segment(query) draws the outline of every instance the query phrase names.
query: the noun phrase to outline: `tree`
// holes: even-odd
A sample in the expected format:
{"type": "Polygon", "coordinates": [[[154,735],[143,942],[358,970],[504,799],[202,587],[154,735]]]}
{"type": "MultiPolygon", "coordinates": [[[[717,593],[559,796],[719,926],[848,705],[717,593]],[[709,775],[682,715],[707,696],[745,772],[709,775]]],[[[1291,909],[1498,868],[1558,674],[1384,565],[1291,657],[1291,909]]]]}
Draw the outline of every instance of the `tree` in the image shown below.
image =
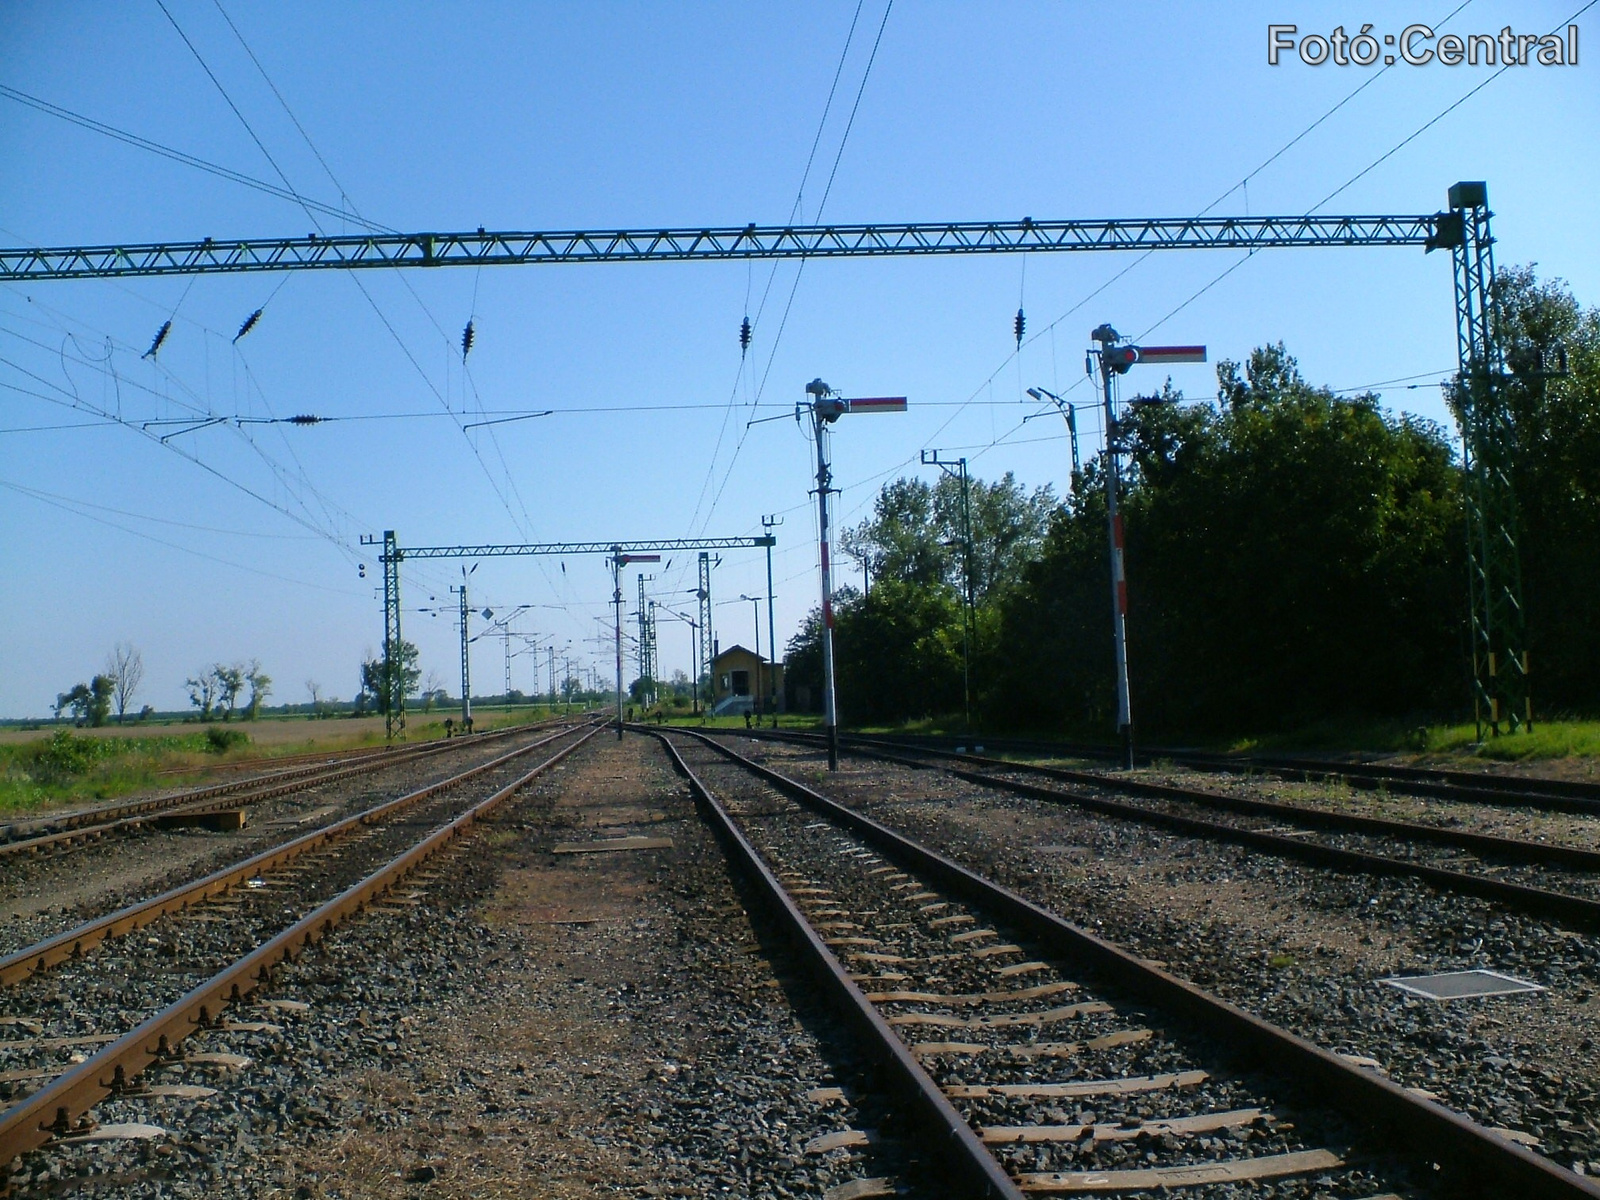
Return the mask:
{"type": "Polygon", "coordinates": [[[185,680],[185,686],[188,692],[191,704],[200,710],[200,720],[205,723],[212,719],[217,687],[216,670],[218,665],[212,664],[203,668],[194,675],[185,680]]]}
{"type": "Polygon", "coordinates": [[[215,664],[212,669],[215,683],[216,702],[222,710],[224,722],[231,721],[239,696],[245,685],[246,677],[246,668],[240,664],[215,664]]]}
{"type": "Polygon", "coordinates": [[[273,681],[263,670],[258,660],[253,659],[244,670],[244,678],[251,688],[246,711],[246,720],[257,720],[263,701],[270,695],[273,681]]]}
{"type": "Polygon", "coordinates": [[[97,727],[102,727],[110,716],[115,688],[115,681],[109,675],[95,675],[89,684],[79,683],[65,693],[58,695],[56,709],[58,715],[64,709],[70,709],[77,723],[97,727]]]}
{"type": "MultiPolygon", "coordinates": [[[[841,549],[866,561],[873,580],[895,579],[924,588],[941,584],[965,595],[965,538],[960,479],[945,473],[933,485],[919,479],[901,479],[884,486],[875,501],[873,516],[841,534],[841,549]]],[[[968,509],[971,524],[973,592],[978,603],[1020,580],[1022,569],[1042,545],[1055,502],[1049,486],[1026,492],[1009,471],[995,484],[974,478],[968,479],[968,509]]]]}
{"type": "Polygon", "coordinates": [[[307,679],[304,685],[310,697],[313,716],[323,716],[323,710],[320,683],[312,679],[307,679]]]}
{"type": "MultiPolygon", "coordinates": [[[[379,713],[387,716],[394,690],[390,685],[389,667],[383,657],[366,659],[359,667],[362,693],[379,713]]],[[[396,679],[401,697],[415,692],[421,674],[418,665],[419,651],[410,641],[401,641],[399,648],[396,679]]]]}
{"type": "Polygon", "coordinates": [[[1600,622],[1595,619],[1595,596],[1600,593],[1600,308],[1583,308],[1560,279],[1539,280],[1532,265],[1501,270],[1496,279],[1497,333],[1511,376],[1506,396],[1516,431],[1512,462],[1512,485],[1518,508],[1519,544],[1535,718],[1542,709],[1592,710],[1596,702],[1595,680],[1600,679],[1600,622]]]}
{"type": "Polygon", "coordinates": [[[427,673],[421,696],[424,712],[430,712],[435,701],[444,702],[444,690],[440,676],[436,670],[430,669],[427,673]]]}
{"type": "MultiPolygon", "coordinates": [[[[1155,736],[1260,731],[1329,718],[1399,718],[1455,706],[1463,691],[1464,601],[1459,470],[1443,432],[1431,423],[1384,413],[1374,395],[1342,397],[1307,383],[1282,344],[1257,349],[1245,364],[1218,364],[1218,407],[1180,406],[1178,392],[1164,392],[1166,403],[1131,406],[1122,424],[1129,448],[1123,506],[1129,580],[1130,667],[1135,722],[1155,736]]],[[[1111,697],[1111,616],[1101,458],[1052,526],[1047,544],[1001,612],[997,706],[1013,721],[1109,729],[1111,697]]]]}
{"type": "Polygon", "coordinates": [[[113,681],[113,694],[118,722],[122,723],[133,698],[142,682],[144,668],[140,651],[129,643],[118,642],[108,655],[103,673],[113,681]]]}

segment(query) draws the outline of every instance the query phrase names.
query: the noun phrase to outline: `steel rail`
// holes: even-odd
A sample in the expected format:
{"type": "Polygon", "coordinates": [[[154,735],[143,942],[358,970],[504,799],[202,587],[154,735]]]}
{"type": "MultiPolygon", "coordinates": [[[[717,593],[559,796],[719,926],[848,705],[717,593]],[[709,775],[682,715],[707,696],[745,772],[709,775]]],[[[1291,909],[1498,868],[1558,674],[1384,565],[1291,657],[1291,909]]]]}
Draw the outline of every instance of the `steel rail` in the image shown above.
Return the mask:
{"type": "Polygon", "coordinates": [[[1245,1064],[1260,1067],[1292,1081],[1401,1149],[1429,1154],[1438,1168],[1471,1189],[1497,1195],[1515,1194],[1527,1200],[1565,1200],[1600,1197],[1600,1183],[1578,1175],[1436,1103],[1413,1094],[1386,1077],[1354,1065],[1312,1043],[1148,963],[1111,942],[1073,924],[1016,893],[811,788],[747,758],[712,737],[685,730],[811,809],[846,827],[892,859],[916,869],[1024,931],[1058,954],[1084,963],[1103,976],[1219,1037],[1245,1064]]]}
{"type": "MultiPolygon", "coordinates": [[[[397,749],[383,747],[383,755],[364,755],[355,760],[335,759],[330,763],[303,765],[228,782],[201,786],[165,796],[114,802],[0,824],[0,835],[10,836],[18,829],[64,831],[156,812],[261,789],[253,799],[268,799],[327,782],[337,782],[354,774],[460,748],[454,738],[397,749]],[[333,772],[320,779],[309,778],[329,769],[333,772]],[[390,758],[390,762],[373,762],[374,758],[390,758]]],[[[512,727],[477,736],[474,745],[489,739],[496,740],[545,725],[546,721],[523,727],[512,727]]],[[[7,853],[14,842],[0,842],[0,855],[7,853]]]]}
{"type": "Polygon", "coordinates": [[[892,1084],[892,1088],[920,1119],[916,1127],[930,1148],[948,1165],[964,1188],[963,1194],[1021,1200],[1023,1193],[862,991],[800,910],[723,805],[690,768],[666,733],[649,729],[663,745],[676,770],[686,778],[697,807],[724,846],[737,869],[753,884],[767,910],[779,920],[823,987],[892,1084]]]}
{"type": "MultiPolygon", "coordinates": [[[[965,781],[1052,803],[1073,805],[1113,817],[1166,828],[1185,835],[1238,844],[1348,872],[1416,878],[1434,887],[1496,902],[1533,915],[1600,928],[1600,900],[1365,851],[1352,850],[1080,793],[1064,791],[947,765],[940,768],[965,781]]],[[[1362,821],[1423,831],[1431,840],[1460,839],[1457,844],[1491,843],[1495,851],[1536,861],[1532,856],[1545,851],[1591,867],[1600,856],[1588,851],[1451,831],[1377,819],[1316,813],[1349,822],[1362,821]]],[[[1090,773],[1060,772],[1077,785],[1197,803],[1219,799],[1215,794],[1090,773]]],[[[917,753],[977,762],[993,770],[1033,770],[1054,776],[1059,769],[920,748],[917,753]]],[[[873,748],[869,739],[846,738],[842,744],[864,755],[924,770],[929,764],[902,757],[893,751],[873,748]]],[[[1297,818],[1309,810],[1277,805],[1277,811],[1291,810],[1297,818]]]]}
{"type": "MultiPolygon", "coordinates": [[[[943,758],[948,757],[990,770],[1038,775],[1068,783],[1290,821],[1374,836],[1389,836],[1464,848],[1480,854],[1544,865],[1558,865],[1600,872],[1600,851],[1489,834],[1450,829],[1430,824],[1335,811],[1132,778],[994,758],[972,753],[918,748],[915,752],[943,758]]],[[[878,747],[884,743],[875,738],[846,738],[861,747],[878,747]]],[[[921,765],[902,759],[906,765],[921,765]]]]}
{"type": "Polygon", "coordinates": [[[1270,773],[1285,778],[1336,778],[1355,788],[1372,789],[1385,787],[1422,795],[1500,805],[1527,805],[1590,814],[1600,813],[1600,785],[1584,781],[1532,777],[1520,778],[1481,772],[1395,766],[1371,763],[1333,763],[1279,756],[1253,756],[1240,763],[1219,755],[1185,754],[1173,760],[1207,769],[1231,772],[1242,770],[1270,773]]]}
{"type": "Polygon", "coordinates": [[[1437,238],[1441,214],[1174,218],[846,224],[520,232],[433,232],[186,241],[50,248],[0,247],[0,280],[68,279],[309,269],[343,269],[653,261],[769,259],[1164,249],[1248,249],[1313,246],[1405,246],[1425,248],[1437,238]]]}
{"type": "Polygon", "coordinates": [[[396,811],[467,781],[570,733],[565,729],[435,783],[364,810],[153,897],[135,903],[0,958],[0,988],[9,987],[55,965],[77,959],[108,938],[139,929],[161,917],[198,904],[268,870],[275,869],[312,850],[396,811]]]}
{"type": "Polygon", "coordinates": [[[438,829],[416,845],[305,916],[115,1042],[0,1115],[0,1163],[6,1163],[72,1129],[72,1122],[102,1101],[126,1089],[129,1080],[151,1064],[172,1059],[181,1040],[214,1024],[225,1009],[270,981],[272,968],[324,938],[344,919],[360,910],[538,776],[586,743],[601,727],[595,726],[576,741],[438,829]]]}
{"type": "MultiPolygon", "coordinates": [[[[1174,748],[1147,747],[1139,755],[1146,764],[1164,761],[1205,771],[1241,774],[1264,773],[1288,780],[1338,779],[1355,788],[1370,790],[1385,788],[1423,796],[1508,807],[1530,807],[1592,815],[1600,811],[1600,783],[1539,777],[1515,777],[1476,771],[1410,767],[1372,763],[1334,762],[1288,756],[1230,756],[1174,748]]],[[[1123,751],[1099,745],[1002,738],[986,739],[991,748],[1038,755],[1120,760],[1123,751]]],[[[911,735],[879,734],[873,740],[909,748],[933,748],[950,752],[946,746],[929,746],[930,742],[954,743],[950,738],[928,738],[911,735]]]]}

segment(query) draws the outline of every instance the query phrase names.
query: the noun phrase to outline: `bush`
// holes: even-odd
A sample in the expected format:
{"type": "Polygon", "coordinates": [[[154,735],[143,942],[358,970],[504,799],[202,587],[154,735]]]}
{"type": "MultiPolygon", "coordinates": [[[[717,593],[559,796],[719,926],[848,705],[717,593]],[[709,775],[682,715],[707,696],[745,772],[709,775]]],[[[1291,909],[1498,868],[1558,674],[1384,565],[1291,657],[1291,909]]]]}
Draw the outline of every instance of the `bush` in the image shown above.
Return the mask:
{"type": "Polygon", "coordinates": [[[70,731],[62,729],[56,732],[50,740],[37,754],[36,768],[42,781],[58,780],[84,774],[99,761],[107,757],[114,750],[109,739],[75,737],[70,731]]]}
{"type": "Polygon", "coordinates": [[[250,737],[242,731],[226,729],[214,726],[207,729],[205,736],[208,749],[220,755],[235,747],[249,744],[250,737]]]}

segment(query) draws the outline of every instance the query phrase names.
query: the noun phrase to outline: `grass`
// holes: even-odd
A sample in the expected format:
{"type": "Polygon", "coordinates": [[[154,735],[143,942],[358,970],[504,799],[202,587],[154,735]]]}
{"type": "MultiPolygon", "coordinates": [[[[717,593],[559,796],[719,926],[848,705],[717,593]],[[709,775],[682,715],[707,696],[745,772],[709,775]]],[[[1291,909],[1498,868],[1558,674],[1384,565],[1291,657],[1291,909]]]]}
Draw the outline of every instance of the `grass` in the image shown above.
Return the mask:
{"type": "Polygon", "coordinates": [[[209,736],[212,729],[222,736],[241,732],[212,725],[206,732],[134,737],[84,737],[64,728],[47,737],[0,746],[0,815],[13,815],[56,803],[108,798],[159,785],[158,771],[217,760],[248,745],[248,737],[209,736]]]}
{"type": "MultiPolygon", "coordinates": [[[[1480,744],[1474,724],[1424,724],[1413,721],[1367,721],[1329,720],[1270,734],[1224,738],[1148,734],[1148,744],[1240,753],[1347,752],[1392,752],[1481,761],[1529,762],[1571,758],[1600,758],[1600,720],[1573,719],[1539,721],[1532,731],[1485,738],[1480,744]]],[[[972,738],[1018,736],[1005,730],[966,731],[958,714],[900,723],[851,727],[851,733],[885,733],[972,738]]],[[[1112,744],[1112,739],[1102,731],[1067,730],[1054,734],[1027,733],[1029,740],[1112,744]]]]}
{"type": "Polygon", "coordinates": [[[1480,744],[1476,744],[1476,731],[1472,724],[1429,729],[1429,749],[1436,752],[1469,754],[1474,757],[1499,761],[1526,761],[1559,758],[1600,758],[1600,721],[1557,720],[1537,723],[1532,731],[1486,739],[1480,744]]]}
{"type": "MultiPolygon", "coordinates": [[[[350,730],[337,721],[305,721],[305,738],[257,744],[250,735],[255,723],[214,724],[176,727],[184,732],[89,736],[64,727],[30,740],[0,744],[0,819],[55,805],[110,799],[143,790],[169,786],[218,765],[243,759],[265,760],[302,753],[349,750],[383,743],[382,729],[350,730]]],[[[412,714],[407,724],[408,744],[443,738],[446,709],[435,715],[412,714]]],[[[479,731],[544,719],[544,710],[517,709],[474,717],[479,731]]]]}

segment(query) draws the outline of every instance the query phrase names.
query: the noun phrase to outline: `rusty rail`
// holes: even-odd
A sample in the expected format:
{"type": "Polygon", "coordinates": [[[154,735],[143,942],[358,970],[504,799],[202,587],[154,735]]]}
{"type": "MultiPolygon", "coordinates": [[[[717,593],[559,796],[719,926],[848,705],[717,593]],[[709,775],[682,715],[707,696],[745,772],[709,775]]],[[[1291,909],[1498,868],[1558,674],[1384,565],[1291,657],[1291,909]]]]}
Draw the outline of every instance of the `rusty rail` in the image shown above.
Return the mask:
{"type": "Polygon", "coordinates": [[[217,1022],[221,1012],[270,980],[271,968],[328,935],[343,919],[357,912],[538,776],[583,745],[599,731],[598,726],[436,831],[415,846],[309,914],[92,1057],[0,1115],[0,1163],[5,1163],[71,1129],[73,1122],[103,1100],[125,1089],[130,1079],[151,1064],[172,1059],[182,1039],[217,1022]]]}
{"type": "Polygon", "coordinates": [[[788,777],[748,759],[714,738],[686,731],[809,808],[846,827],[892,859],[910,865],[1024,931],[1061,956],[1083,962],[1100,975],[1220,1038],[1244,1065],[1263,1067],[1310,1091],[1352,1119],[1405,1150],[1423,1153],[1467,1189],[1534,1200],[1600,1199],[1600,1186],[1436,1103],[1413,1094],[1387,1078],[1354,1065],[1312,1043],[1164,971],[901,834],[788,777]]]}
{"type": "MultiPolygon", "coordinates": [[[[1105,798],[1038,786],[988,773],[996,771],[1037,774],[1081,786],[1174,801],[1206,805],[1368,834],[1425,840],[1533,863],[1600,869],[1600,852],[1528,841],[1231,796],[1194,789],[918,747],[911,753],[981,765],[988,770],[982,773],[944,764],[939,768],[965,781],[1052,803],[1066,804],[1196,837],[1229,842],[1349,872],[1415,878],[1437,888],[1489,900],[1532,915],[1600,928],[1600,900],[1372,852],[1348,849],[1105,798]]],[[[923,770],[930,764],[904,757],[900,747],[880,750],[872,739],[840,738],[843,745],[859,754],[923,770]]],[[[801,734],[779,739],[818,744],[801,734]]]]}
{"type": "Polygon", "coordinates": [[[718,800],[689,767],[666,734],[649,729],[661,741],[677,770],[687,779],[698,808],[729,852],[736,866],[753,882],[767,908],[781,923],[812,967],[816,977],[883,1069],[894,1088],[920,1118],[917,1126],[930,1148],[945,1160],[971,1195],[1021,1200],[1022,1192],[860,989],[798,908],[756,850],[718,800]]]}
{"type": "Polygon", "coordinates": [[[0,958],[0,988],[9,987],[55,965],[75,959],[108,938],[132,931],[170,913],[179,911],[221,893],[266,870],[272,870],[389,813],[453,787],[566,735],[567,731],[560,731],[443,780],[374,806],[156,896],[138,902],[0,958]]]}

